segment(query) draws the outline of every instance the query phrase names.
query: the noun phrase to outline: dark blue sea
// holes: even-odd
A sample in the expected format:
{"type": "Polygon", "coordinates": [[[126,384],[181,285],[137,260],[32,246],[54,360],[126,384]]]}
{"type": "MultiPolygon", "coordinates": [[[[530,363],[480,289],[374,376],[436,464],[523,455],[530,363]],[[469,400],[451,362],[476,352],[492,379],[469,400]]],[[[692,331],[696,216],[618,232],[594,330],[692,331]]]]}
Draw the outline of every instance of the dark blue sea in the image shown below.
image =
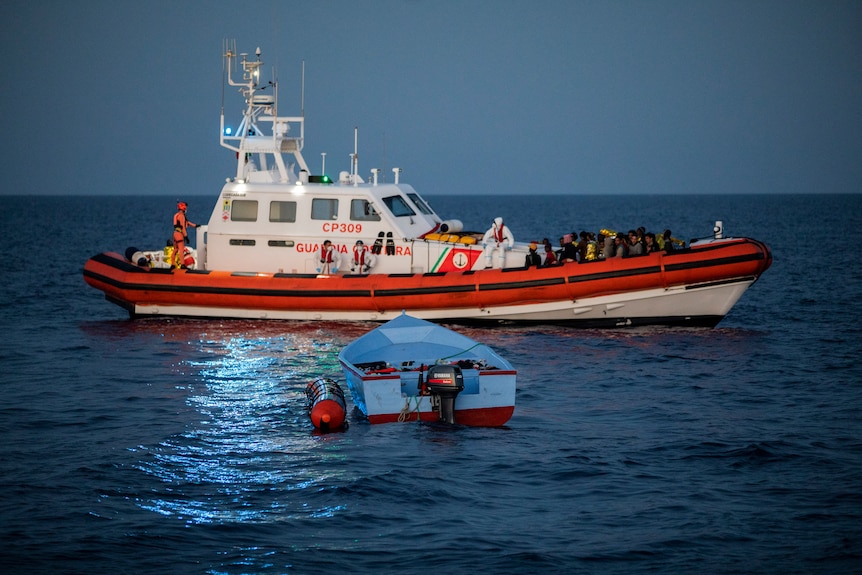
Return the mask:
{"type": "MultiPolygon", "coordinates": [[[[519,240],[555,238],[570,231],[645,227],[686,239],[710,234],[715,220],[723,220],[726,234],[756,237],[772,247],[775,263],[715,329],[647,328],[612,331],[582,331],[552,326],[453,327],[496,348],[519,369],[516,411],[505,429],[450,428],[418,423],[369,426],[352,413],[346,432],[316,436],[305,413],[305,385],[323,375],[343,383],[336,353],[373,324],[151,319],[134,321],[83,282],[85,260],[99,251],[163,247],[176,197],[4,197],[0,220],[3,264],[0,363],[0,572],[7,574],[475,573],[480,574],[583,573],[861,573],[862,565],[862,267],[857,235],[862,229],[862,195],[810,195],[456,197],[426,196],[442,216],[461,218],[469,229],[485,230],[494,216],[503,216],[519,240]]],[[[189,197],[191,221],[206,221],[216,197],[189,197]]]]}

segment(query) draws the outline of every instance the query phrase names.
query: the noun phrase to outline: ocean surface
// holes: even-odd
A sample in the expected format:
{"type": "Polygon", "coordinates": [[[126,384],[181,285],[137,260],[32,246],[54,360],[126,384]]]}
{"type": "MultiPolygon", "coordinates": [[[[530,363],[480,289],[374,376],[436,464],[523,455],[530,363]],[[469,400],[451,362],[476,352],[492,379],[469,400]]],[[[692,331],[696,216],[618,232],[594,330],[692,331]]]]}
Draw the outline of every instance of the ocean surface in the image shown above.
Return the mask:
{"type": "MultiPolygon", "coordinates": [[[[462,219],[469,229],[485,230],[494,216],[503,216],[518,240],[556,238],[569,231],[646,227],[685,239],[709,235],[716,220],[723,220],[726,235],[756,237],[772,247],[774,264],[715,329],[657,328],[599,331],[544,326],[453,327],[496,348],[519,369],[516,411],[505,429],[476,429],[413,423],[370,426],[352,413],[346,432],[316,435],[305,413],[305,385],[323,375],[344,383],[335,358],[340,349],[374,324],[149,319],[134,321],[83,282],[85,259],[101,251],[164,246],[176,197],[3,197],[0,344],[0,572],[7,574],[473,573],[480,574],[579,573],[861,573],[862,567],[862,269],[858,234],[862,228],[862,195],[452,197],[425,196],[442,216],[462,219]]],[[[205,222],[217,197],[188,197],[190,220],[205,222]]]]}

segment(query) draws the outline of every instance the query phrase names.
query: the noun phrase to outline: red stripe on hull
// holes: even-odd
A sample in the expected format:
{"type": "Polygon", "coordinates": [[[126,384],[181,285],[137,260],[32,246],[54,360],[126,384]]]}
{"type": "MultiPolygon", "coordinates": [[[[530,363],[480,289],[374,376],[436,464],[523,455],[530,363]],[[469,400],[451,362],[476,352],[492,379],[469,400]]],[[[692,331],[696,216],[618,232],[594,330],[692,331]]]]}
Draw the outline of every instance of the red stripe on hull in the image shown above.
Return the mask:
{"type": "MultiPolygon", "coordinates": [[[[514,410],[514,406],[460,410],[456,409],[454,415],[455,423],[459,425],[478,427],[501,427],[512,417],[514,410]]],[[[411,412],[405,422],[418,421],[435,422],[439,420],[439,414],[433,410],[426,412],[411,412]]],[[[400,413],[368,415],[368,421],[373,424],[391,423],[399,421],[400,413]]]]}

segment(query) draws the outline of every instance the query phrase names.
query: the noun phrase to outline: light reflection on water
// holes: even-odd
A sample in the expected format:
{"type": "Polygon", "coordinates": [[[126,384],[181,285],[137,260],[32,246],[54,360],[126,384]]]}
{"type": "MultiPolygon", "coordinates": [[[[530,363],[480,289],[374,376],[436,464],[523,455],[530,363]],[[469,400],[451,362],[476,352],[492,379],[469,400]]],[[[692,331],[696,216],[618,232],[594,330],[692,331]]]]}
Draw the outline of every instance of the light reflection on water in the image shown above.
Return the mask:
{"type": "MultiPolygon", "coordinates": [[[[305,387],[310,380],[338,371],[337,354],[341,347],[337,325],[307,330],[288,324],[227,323],[216,327],[201,321],[171,326],[172,340],[185,341],[190,357],[179,362],[174,370],[187,394],[186,401],[200,418],[189,423],[185,431],[150,447],[140,446],[138,469],[162,482],[151,497],[138,497],[139,507],[192,524],[213,523],[277,522],[302,517],[328,517],[343,511],[345,506],[332,502],[327,495],[333,484],[346,481],[342,448],[349,438],[346,434],[315,435],[306,410],[305,387]]],[[[357,331],[356,325],[346,331],[357,331]]]]}

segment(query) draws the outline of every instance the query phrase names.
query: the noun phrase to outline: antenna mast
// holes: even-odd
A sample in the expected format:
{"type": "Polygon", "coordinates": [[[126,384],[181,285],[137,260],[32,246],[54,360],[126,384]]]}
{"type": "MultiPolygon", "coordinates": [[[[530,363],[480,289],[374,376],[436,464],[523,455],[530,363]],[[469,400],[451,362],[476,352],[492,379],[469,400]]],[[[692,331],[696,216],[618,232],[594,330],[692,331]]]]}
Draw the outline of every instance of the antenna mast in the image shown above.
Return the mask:
{"type": "Polygon", "coordinates": [[[353,181],[355,185],[357,183],[358,169],[358,128],[359,127],[355,126],[354,131],[354,153],[352,154],[353,172],[353,181]]]}

